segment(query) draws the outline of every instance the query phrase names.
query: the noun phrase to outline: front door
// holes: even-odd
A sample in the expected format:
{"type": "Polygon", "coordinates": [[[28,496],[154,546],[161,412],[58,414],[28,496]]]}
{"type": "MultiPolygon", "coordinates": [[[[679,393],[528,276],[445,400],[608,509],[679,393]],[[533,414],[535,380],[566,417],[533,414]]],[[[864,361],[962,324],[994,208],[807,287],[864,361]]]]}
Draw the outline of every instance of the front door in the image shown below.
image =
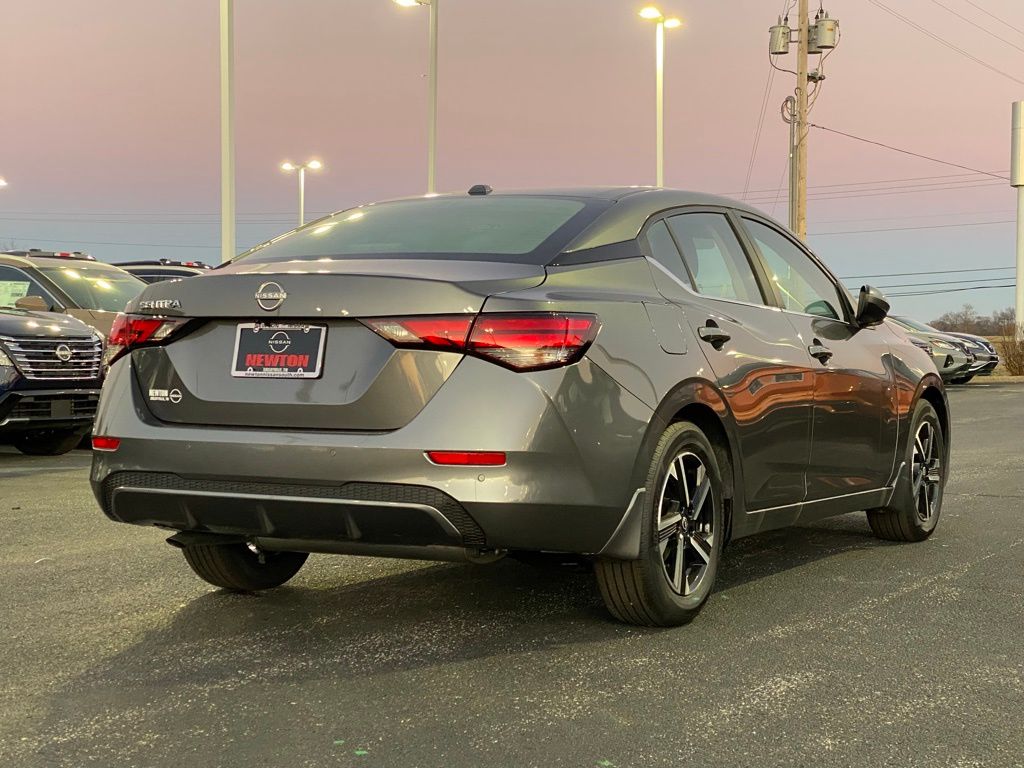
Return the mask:
{"type": "Polygon", "coordinates": [[[784,314],[804,348],[813,359],[814,381],[814,405],[812,423],[812,446],[807,473],[807,502],[884,488],[892,475],[896,444],[895,387],[887,362],[889,353],[883,330],[857,327],[852,323],[851,307],[840,292],[841,288],[813,257],[786,234],[766,222],[744,216],[744,226],[769,271],[769,280],[775,291],[784,314]]]}
{"type": "Polygon", "coordinates": [[[722,211],[679,213],[649,225],[646,238],[656,264],[661,265],[657,279],[662,294],[684,306],[686,320],[700,340],[701,351],[712,370],[707,378],[715,380],[730,407],[737,433],[745,508],[748,512],[799,504],[805,496],[805,474],[810,447],[810,424],[813,376],[809,371],[807,352],[780,310],[766,306],[763,289],[729,219],[722,211]]]}

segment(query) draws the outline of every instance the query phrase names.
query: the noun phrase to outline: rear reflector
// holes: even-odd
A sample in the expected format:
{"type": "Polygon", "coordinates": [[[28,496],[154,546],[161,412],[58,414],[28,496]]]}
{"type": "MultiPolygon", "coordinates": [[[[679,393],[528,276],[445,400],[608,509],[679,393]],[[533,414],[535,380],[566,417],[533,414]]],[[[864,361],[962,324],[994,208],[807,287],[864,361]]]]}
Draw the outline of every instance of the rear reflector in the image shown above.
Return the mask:
{"type": "Polygon", "coordinates": [[[579,360],[596,337],[600,325],[595,315],[568,313],[484,313],[475,317],[464,315],[445,315],[366,319],[361,322],[397,347],[461,352],[486,359],[508,368],[519,371],[539,370],[567,365],[579,360]]]}
{"type": "Polygon", "coordinates": [[[120,438],[105,436],[100,436],[94,435],[91,440],[93,450],[100,451],[112,452],[118,449],[121,441],[120,438]]]}
{"type": "Polygon", "coordinates": [[[502,466],[506,464],[506,454],[502,452],[456,451],[427,451],[426,455],[432,463],[445,466],[502,466]]]}

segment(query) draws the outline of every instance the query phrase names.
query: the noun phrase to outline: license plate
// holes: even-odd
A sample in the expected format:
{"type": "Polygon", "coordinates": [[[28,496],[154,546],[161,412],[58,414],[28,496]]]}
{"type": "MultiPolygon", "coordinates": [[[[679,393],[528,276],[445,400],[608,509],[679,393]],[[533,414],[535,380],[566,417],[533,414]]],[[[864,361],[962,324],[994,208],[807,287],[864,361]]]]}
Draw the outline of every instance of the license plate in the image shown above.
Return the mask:
{"type": "Polygon", "coordinates": [[[299,379],[318,378],[321,373],[322,359],[326,333],[325,326],[263,323],[250,323],[237,325],[232,372],[233,377],[260,378],[295,378],[299,379]]]}

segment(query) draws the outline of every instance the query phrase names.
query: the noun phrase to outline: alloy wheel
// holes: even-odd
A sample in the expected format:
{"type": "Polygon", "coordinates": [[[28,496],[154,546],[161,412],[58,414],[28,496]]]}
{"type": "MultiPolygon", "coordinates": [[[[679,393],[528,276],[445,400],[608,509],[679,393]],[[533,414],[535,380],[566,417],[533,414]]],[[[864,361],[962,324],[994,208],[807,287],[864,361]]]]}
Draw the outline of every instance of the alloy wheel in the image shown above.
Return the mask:
{"type": "Polygon", "coordinates": [[[665,576],[675,593],[685,596],[692,594],[699,588],[707,572],[714,553],[714,501],[710,478],[704,462],[692,452],[681,452],[672,462],[666,474],[659,499],[657,522],[657,539],[665,576]]]}
{"type": "Polygon", "coordinates": [[[942,481],[941,460],[938,454],[938,444],[935,425],[925,420],[920,426],[915,437],[912,465],[912,486],[917,514],[922,522],[929,522],[935,515],[942,481]]]}

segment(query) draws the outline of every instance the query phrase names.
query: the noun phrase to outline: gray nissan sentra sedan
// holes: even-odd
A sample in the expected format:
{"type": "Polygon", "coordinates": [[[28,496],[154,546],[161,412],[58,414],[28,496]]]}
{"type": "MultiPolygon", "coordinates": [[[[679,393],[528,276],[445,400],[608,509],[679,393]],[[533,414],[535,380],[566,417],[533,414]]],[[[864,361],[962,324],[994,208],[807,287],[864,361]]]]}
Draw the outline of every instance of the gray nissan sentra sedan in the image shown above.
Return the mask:
{"type": "Polygon", "coordinates": [[[201,279],[150,285],[118,319],[106,349],[110,367],[94,432],[93,489],[105,513],[116,521],[167,528],[194,572],[215,586],[254,591],[286,583],[313,552],[490,562],[506,554],[571,553],[591,559],[609,611],[619,620],[646,625],[678,625],[692,619],[710,594],[726,541],[774,528],[863,509],[876,536],[920,542],[936,529],[948,470],[949,416],[944,387],[928,354],[884,322],[889,304],[868,286],[854,305],[835,277],[780,225],[738,202],[695,193],[650,188],[588,189],[503,193],[479,185],[466,194],[399,200],[341,211],[256,247],[201,279]]]}

